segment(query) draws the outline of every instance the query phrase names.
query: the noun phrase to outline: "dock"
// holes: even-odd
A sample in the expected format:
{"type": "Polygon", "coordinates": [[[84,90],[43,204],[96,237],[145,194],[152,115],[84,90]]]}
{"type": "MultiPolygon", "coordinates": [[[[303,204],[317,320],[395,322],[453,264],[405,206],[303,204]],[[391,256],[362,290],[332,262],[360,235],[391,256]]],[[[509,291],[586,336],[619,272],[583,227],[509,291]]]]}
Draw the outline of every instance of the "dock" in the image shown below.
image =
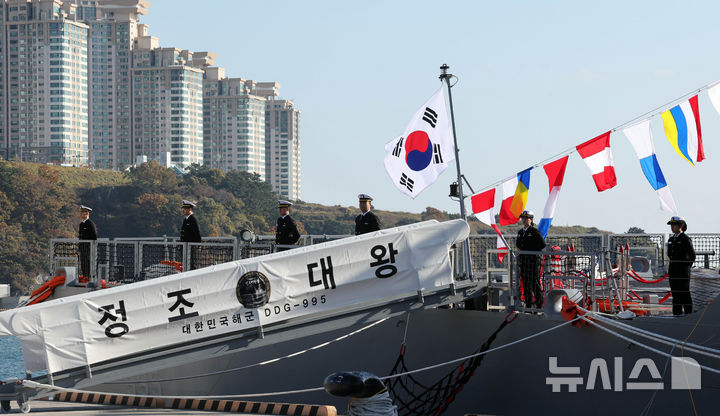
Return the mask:
{"type": "MultiPolygon", "coordinates": [[[[338,416],[335,406],[276,403],[255,403],[232,401],[200,400],[172,400],[150,403],[142,405],[131,405],[86,402],[68,401],[58,401],[56,395],[54,400],[33,400],[29,402],[29,415],[50,415],[54,416],[73,415],[91,416],[98,415],[130,415],[137,416],[178,414],[191,416],[198,415],[219,415],[228,414],[244,416],[289,415],[314,416],[338,416]]],[[[25,413],[12,401],[9,413],[0,409],[0,413],[20,414],[25,413]]]]}
{"type": "MultiPolygon", "coordinates": [[[[62,416],[79,415],[84,416],[107,415],[131,415],[136,416],[165,415],[174,414],[191,416],[200,415],[216,415],[219,413],[210,411],[147,408],[93,404],[69,403],[38,400],[30,402],[30,415],[45,416],[62,416]]],[[[9,414],[23,414],[14,402],[9,414]]],[[[243,413],[239,415],[256,416],[253,414],[243,413]]]]}
{"type": "MultiPolygon", "coordinates": [[[[29,402],[31,406],[30,415],[43,416],[66,416],[77,415],[81,416],[114,415],[148,416],[165,415],[199,416],[216,415],[223,414],[216,411],[188,410],[144,408],[96,404],[89,404],[58,402],[43,400],[39,400],[29,402]]],[[[252,413],[230,413],[236,416],[259,416],[268,414],[252,413]]],[[[10,414],[22,414],[14,403],[10,414]]],[[[466,414],[463,416],[492,416],[485,414],[476,414],[466,414]]],[[[328,408],[336,409],[331,406],[322,406],[328,408]]],[[[321,413],[329,415],[332,413],[321,413]]],[[[338,415],[336,412],[331,415],[338,415]]],[[[0,410],[0,414],[4,413],[0,410]]]]}

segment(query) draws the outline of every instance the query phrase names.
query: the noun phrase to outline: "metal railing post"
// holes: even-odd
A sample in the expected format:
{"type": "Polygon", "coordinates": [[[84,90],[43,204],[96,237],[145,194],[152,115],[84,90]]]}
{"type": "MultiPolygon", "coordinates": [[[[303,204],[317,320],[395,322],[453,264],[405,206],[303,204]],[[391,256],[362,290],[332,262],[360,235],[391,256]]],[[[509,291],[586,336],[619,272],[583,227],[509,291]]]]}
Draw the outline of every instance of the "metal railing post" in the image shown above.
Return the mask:
{"type": "Polygon", "coordinates": [[[97,283],[98,279],[97,278],[97,240],[90,242],[90,260],[89,258],[90,266],[90,271],[89,282],[93,282],[97,283]]]}
{"type": "Polygon", "coordinates": [[[595,282],[597,275],[596,269],[595,265],[598,264],[597,253],[592,253],[592,260],[590,266],[591,269],[590,278],[588,283],[590,286],[591,299],[593,303],[593,311],[598,312],[599,308],[596,299],[595,286],[595,282]]]}
{"type": "Polygon", "coordinates": [[[133,280],[138,280],[141,274],[143,259],[143,254],[142,256],[143,248],[141,242],[135,242],[134,245],[135,253],[135,257],[136,261],[134,263],[133,280]]]}
{"type": "Polygon", "coordinates": [[[507,264],[508,278],[508,282],[510,286],[510,306],[514,309],[516,309],[519,302],[519,282],[517,282],[517,278],[513,278],[513,271],[515,268],[515,264],[516,257],[509,254],[504,257],[508,259],[507,264]]]}
{"type": "Polygon", "coordinates": [[[51,238],[50,243],[49,251],[50,267],[49,274],[53,275],[54,271],[53,269],[54,265],[54,252],[55,240],[51,238]]]}

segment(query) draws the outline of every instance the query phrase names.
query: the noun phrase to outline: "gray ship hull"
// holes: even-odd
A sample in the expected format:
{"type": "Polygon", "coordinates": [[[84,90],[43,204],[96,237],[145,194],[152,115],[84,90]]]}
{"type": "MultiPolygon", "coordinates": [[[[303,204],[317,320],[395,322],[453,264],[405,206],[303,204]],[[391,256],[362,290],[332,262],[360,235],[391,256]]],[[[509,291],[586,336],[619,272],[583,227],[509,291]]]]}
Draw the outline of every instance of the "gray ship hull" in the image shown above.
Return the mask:
{"type": "MultiPolygon", "coordinates": [[[[432,308],[432,297],[423,303],[411,299],[393,304],[361,309],[344,315],[266,328],[261,336],[258,332],[242,333],[196,345],[148,352],[139,356],[93,366],[91,379],[85,370],[55,375],[56,385],[99,391],[170,396],[194,396],[255,395],[247,400],[333,404],[344,410],[348,399],[333,397],[323,391],[262,395],[267,393],[288,392],[321,387],[325,377],[333,372],[357,370],[368,371],[382,377],[391,372],[405,340],[405,360],[411,371],[473,354],[501,326],[507,315],[501,312],[432,308]]],[[[672,375],[667,358],[593,326],[573,327],[540,315],[520,314],[500,330],[489,347],[493,349],[522,340],[516,344],[488,353],[474,374],[455,396],[444,414],[459,415],[467,413],[512,414],[550,414],[569,411],[604,415],[614,411],[625,414],[689,414],[695,408],[701,415],[718,410],[716,393],[720,387],[719,374],[702,370],[702,389],[672,389],[672,375]],[[562,376],[550,372],[549,357],[557,357],[558,367],[578,367],[582,382],[573,393],[565,384],[555,393],[547,379],[562,376]],[[642,358],[652,360],[662,379],[652,377],[652,369],[645,367],[638,377],[631,377],[631,371],[642,358]],[[591,363],[600,358],[606,365],[607,378],[604,385],[602,367],[591,374],[591,363]],[[662,383],[661,387],[632,389],[633,382],[662,383]],[[554,328],[541,336],[536,334],[554,328]]],[[[716,302],[703,311],[683,317],[645,317],[623,322],[639,328],[720,350],[720,312],[716,302]]],[[[429,385],[456,370],[460,362],[413,374],[415,378],[429,385]]],[[[682,351],[623,332],[640,342],[679,357],[682,351]]],[[[712,368],[720,368],[720,360],[685,351],[684,355],[712,368]]]]}

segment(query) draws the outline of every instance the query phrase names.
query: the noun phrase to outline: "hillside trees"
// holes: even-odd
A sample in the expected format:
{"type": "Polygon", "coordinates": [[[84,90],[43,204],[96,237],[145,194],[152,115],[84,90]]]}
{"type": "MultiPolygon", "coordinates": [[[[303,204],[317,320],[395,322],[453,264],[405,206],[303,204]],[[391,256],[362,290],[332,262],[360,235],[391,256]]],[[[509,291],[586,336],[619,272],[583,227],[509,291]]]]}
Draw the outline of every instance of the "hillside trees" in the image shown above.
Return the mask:
{"type": "Polygon", "coordinates": [[[69,225],[74,222],[77,215],[73,210],[74,194],[66,190],[57,172],[58,167],[41,165],[34,169],[24,164],[0,161],[0,202],[2,209],[0,220],[0,282],[12,284],[14,290],[26,291],[32,284],[34,276],[44,271],[47,267],[48,239],[52,237],[73,237],[74,233],[69,225]]]}
{"type": "MultiPolygon", "coordinates": [[[[203,236],[238,236],[241,230],[250,229],[259,235],[273,234],[278,212],[276,202],[279,197],[273,193],[270,185],[255,174],[236,171],[225,172],[194,164],[180,177],[174,169],[165,168],[153,161],[124,172],[96,171],[89,169],[0,161],[0,283],[10,283],[14,294],[29,292],[36,275],[50,273],[48,259],[50,238],[72,238],[76,236],[79,222],[79,204],[93,207],[91,218],[97,226],[99,238],[178,236],[182,218],[180,208],[183,198],[197,201],[196,213],[203,236]]],[[[296,200],[291,212],[302,233],[315,234],[349,235],[354,233],[354,218],[359,212],[355,206],[327,206],[296,200]]],[[[384,228],[413,223],[425,219],[447,220],[458,216],[429,207],[422,214],[376,210],[384,228]]],[[[589,232],[583,227],[553,227],[554,232],[579,233],[589,232]]],[[[495,232],[477,221],[471,221],[473,232],[495,232]]],[[[515,225],[503,230],[513,235],[515,225]]]]}

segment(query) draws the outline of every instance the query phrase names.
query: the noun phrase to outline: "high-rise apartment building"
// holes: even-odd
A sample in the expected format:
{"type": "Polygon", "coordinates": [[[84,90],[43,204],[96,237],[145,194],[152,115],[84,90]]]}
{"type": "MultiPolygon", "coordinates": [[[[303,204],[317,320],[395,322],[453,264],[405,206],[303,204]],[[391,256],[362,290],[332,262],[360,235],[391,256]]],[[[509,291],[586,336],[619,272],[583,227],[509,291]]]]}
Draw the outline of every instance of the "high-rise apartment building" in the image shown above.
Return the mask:
{"type": "Polygon", "coordinates": [[[0,157],[43,163],[69,164],[109,169],[122,169],[144,158],[161,160],[182,168],[196,163],[227,170],[236,169],[255,173],[272,184],[273,190],[290,199],[300,199],[299,112],[291,101],[278,98],[279,84],[226,77],[224,69],[214,66],[215,54],[171,48],[161,48],[157,39],[149,35],[147,25],[139,23],[139,17],[146,14],[151,3],[146,0],[0,0],[0,157]]]}
{"type": "Polygon", "coordinates": [[[192,52],[171,48],[158,48],[157,39],[147,36],[147,26],[138,23],[138,16],[147,13],[148,1],[142,0],[0,0],[3,9],[2,38],[7,39],[0,54],[4,70],[0,74],[0,115],[0,149],[6,158],[117,169],[131,165],[140,154],[159,159],[170,153],[171,162],[183,167],[202,162],[202,72],[185,63],[192,60],[192,52]]]}
{"type": "Polygon", "coordinates": [[[134,155],[132,151],[130,76],[132,61],[132,52],[138,37],[139,15],[145,15],[150,4],[147,0],[64,0],[77,4],[76,18],[89,26],[88,47],[89,129],[89,165],[98,168],[117,169],[126,167],[134,162],[134,155]]]}
{"type": "Polygon", "coordinates": [[[194,61],[211,59],[208,53],[199,53],[199,57],[193,58],[193,52],[174,48],[160,48],[157,39],[141,32],[136,47],[133,51],[133,65],[131,79],[132,149],[134,157],[145,156],[151,159],[161,159],[163,154],[170,153],[172,163],[182,168],[194,163],[203,164],[203,115],[202,108],[203,70],[192,66],[194,61]]]}
{"type": "Polygon", "coordinates": [[[76,20],[74,5],[57,0],[8,0],[1,3],[3,10],[2,32],[3,44],[2,110],[3,120],[0,149],[6,158],[47,163],[74,164],[86,164],[88,153],[88,82],[87,66],[88,26],[76,20]]]}
{"type": "Polygon", "coordinates": [[[204,163],[208,166],[225,170],[239,170],[257,173],[262,179],[266,179],[265,108],[265,98],[252,94],[256,83],[242,78],[226,78],[224,68],[206,67],[203,91],[204,135],[204,163]]]}
{"type": "Polygon", "coordinates": [[[299,129],[300,113],[292,101],[278,98],[277,94],[280,84],[269,82],[261,82],[256,85],[255,94],[266,97],[265,120],[265,151],[266,157],[265,161],[267,181],[271,183],[273,191],[291,200],[301,199],[300,160],[300,133],[299,129]]]}

